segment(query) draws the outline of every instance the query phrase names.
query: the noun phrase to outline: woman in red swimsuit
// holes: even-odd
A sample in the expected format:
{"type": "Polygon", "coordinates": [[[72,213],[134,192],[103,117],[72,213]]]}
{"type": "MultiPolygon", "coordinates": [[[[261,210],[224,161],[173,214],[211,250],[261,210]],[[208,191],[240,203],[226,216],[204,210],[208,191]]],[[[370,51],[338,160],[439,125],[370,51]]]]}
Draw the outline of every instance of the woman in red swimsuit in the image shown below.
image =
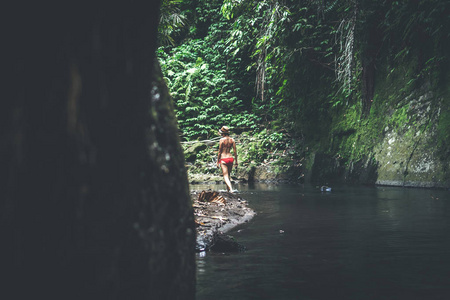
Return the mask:
{"type": "Polygon", "coordinates": [[[229,129],[227,126],[223,126],[218,132],[223,136],[220,140],[218,155],[217,166],[221,166],[225,183],[226,183],[228,193],[229,192],[233,192],[230,179],[230,175],[232,170],[234,160],[235,162],[236,167],[238,166],[236,146],[235,142],[233,138],[229,137],[229,129]],[[233,148],[233,152],[235,158],[233,159],[231,152],[231,148],[233,148]]]}

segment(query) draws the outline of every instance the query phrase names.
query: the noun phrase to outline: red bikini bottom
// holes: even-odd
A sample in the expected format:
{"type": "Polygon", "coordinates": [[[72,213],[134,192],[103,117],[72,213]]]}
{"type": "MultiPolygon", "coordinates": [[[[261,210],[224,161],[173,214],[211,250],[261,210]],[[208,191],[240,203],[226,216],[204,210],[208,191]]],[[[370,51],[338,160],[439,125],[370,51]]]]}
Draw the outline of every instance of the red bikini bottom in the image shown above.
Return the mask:
{"type": "Polygon", "coordinates": [[[227,158],[224,158],[220,159],[220,162],[223,163],[228,166],[232,166],[234,161],[235,160],[231,157],[227,158]]]}

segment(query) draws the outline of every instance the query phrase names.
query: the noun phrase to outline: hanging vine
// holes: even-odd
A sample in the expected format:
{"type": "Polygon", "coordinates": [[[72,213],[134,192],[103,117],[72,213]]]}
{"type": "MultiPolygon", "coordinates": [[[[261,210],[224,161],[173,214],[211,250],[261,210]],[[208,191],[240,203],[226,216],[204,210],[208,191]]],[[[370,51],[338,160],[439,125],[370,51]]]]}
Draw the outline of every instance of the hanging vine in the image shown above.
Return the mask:
{"type": "Polygon", "coordinates": [[[342,19],[337,29],[335,38],[337,43],[339,44],[339,53],[336,54],[335,59],[335,69],[337,81],[341,83],[341,90],[347,95],[351,94],[352,89],[354,65],[355,65],[355,34],[358,11],[357,0],[352,0],[353,11],[350,17],[342,19]]]}

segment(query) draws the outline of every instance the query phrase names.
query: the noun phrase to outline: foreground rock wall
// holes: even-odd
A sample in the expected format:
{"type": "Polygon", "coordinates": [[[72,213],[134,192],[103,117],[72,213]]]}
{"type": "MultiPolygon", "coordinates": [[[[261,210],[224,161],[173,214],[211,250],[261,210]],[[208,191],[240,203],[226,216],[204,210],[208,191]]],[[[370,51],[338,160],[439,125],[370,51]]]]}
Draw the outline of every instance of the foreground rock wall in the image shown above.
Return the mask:
{"type": "Polygon", "coordinates": [[[177,128],[168,93],[164,86],[160,72],[154,68],[159,1],[135,2],[126,5],[111,3],[104,5],[93,1],[47,5],[47,1],[9,9],[6,22],[10,31],[4,38],[7,60],[6,71],[10,79],[0,114],[1,183],[0,196],[2,250],[1,255],[2,288],[0,294],[1,299],[195,299],[195,231],[193,214],[182,152],[179,144],[177,128]]]}

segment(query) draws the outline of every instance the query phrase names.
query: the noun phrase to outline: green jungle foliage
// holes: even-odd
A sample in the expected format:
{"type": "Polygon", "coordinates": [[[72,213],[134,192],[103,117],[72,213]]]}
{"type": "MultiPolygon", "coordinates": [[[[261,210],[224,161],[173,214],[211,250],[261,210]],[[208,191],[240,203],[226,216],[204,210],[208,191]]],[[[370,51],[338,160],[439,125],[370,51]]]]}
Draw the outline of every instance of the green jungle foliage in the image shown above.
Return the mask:
{"type": "Polygon", "coordinates": [[[231,127],[235,132],[252,131],[258,128],[261,118],[252,112],[252,106],[249,92],[251,85],[240,67],[242,59],[237,56],[231,57],[227,48],[225,38],[228,33],[227,23],[220,13],[220,6],[205,2],[205,9],[198,8],[195,20],[200,27],[206,26],[208,30],[207,35],[199,39],[198,34],[204,32],[204,28],[197,28],[193,25],[185,41],[177,46],[171,46],[161,47],[158,52],[160,64],[175,104],[176,113],[183,138],[188,141],[199,138],[208,138],[217,135],[218,128],[224,125],[231,127]],[[212,20],[206,19],[202,14],[207,13],[212,15],[212,20]]]}
{"type": "MultiPolygon", "coordinates": [[[[431,85],[439,98],[442,107],[438,127],[440,147],[447,153],[450,149],[448,72],[450,64],[450,2],[442,0],[381,1],[357,0],[261,0],[164,0],[161,20],[172,20],[171,30],[164,30],[168,25],[161,26],[161,41],[171,41],[161,45],[158,56],[175,104],[180,129],[185,140],[208,138],[217,135],[217,128],[228,124],[236,133],[249,132],[254,135],[266,130],[264,135],[281,134],[285,145],[288,136],[304,143],[304,150],[314,148],[351,159],[361,159],[382,139],[385,126],[401,128],[412,121],[405,98],[426,85],[431,85]],[[173,10],[163,8],[174,4],[178,10],[173,10]]],[[[249,149],[249,160],[261,160],[269,154],[261,154],[257,147],[277,148],[274,141],[269,145],[255,145],[255,149],[249,149]]]]}

